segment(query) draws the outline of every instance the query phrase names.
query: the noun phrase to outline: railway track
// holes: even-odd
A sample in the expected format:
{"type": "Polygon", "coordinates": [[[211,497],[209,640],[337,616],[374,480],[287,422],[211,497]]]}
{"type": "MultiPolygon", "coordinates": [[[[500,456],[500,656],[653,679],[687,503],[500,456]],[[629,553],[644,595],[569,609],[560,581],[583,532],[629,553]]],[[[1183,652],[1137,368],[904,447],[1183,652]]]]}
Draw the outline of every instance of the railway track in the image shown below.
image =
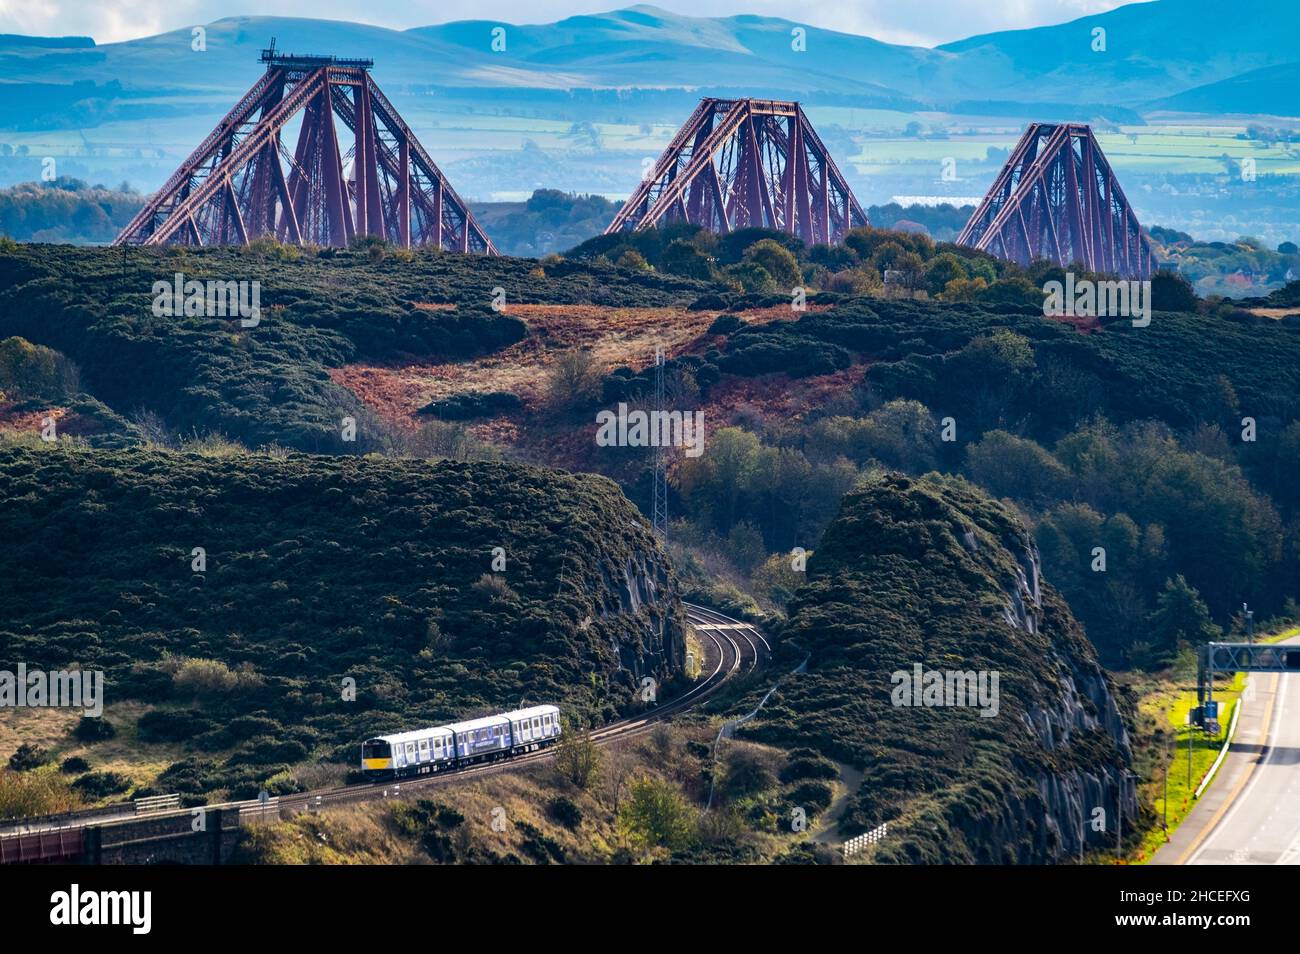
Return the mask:
{"type": "MultiPolygon", "coordinates": [[[[686,692],[636,716],[610,724],[590,733],[594,743],[605,745],[647,733],[658,724],[703,703],[729,679],[763,666],[770,652],[770,646],[757,626],[744,623],[702,606],[684,603],[688,618],[705,648],[703,667],[709,674],[686,692]]],[[[208,808],[236,809],[255,815],[260,811],[277,817],[343,804],[408,796],[412,793],[506,772],[553,759],[555,752],[553,748],[497,762],[477,765],[437,775],[392,782],[367,782],[284,796],[265,802],[255,800],[218,804],[208,808]]],[[[34,825],[17,824],[0,829],[0,838],[129,822],[139,818],[133,803],[125,803],[120,814],[105,814],[102,808],[79,818],[77,813],[42,820],[34,825]]],[[[193,814],[190,808],[150,813],[142,817],[155,818],[193,814]]]]}
{"type": "MultiPolygon", "coordinates": [[[[694,604],[684,603],[688,620],[702,639],[713,647],[705,661],[705,667],[712,666],[707,677],[686,692],[645,713],[607,725],[590,733],[592,741],[602,745],[645,734],[661,723],[704,702],[728,679],[763,665],[771,648],[757,627],[737,621],[715,611],[694,604]]],[[[443,774],[397,782],[359,784],[328,790],[281,797],[279,803],[280,812],[289,813],[314,810],[330,805],[392,797],[402,797],[410,793],[515,770],[519,767],[547,761],[555,757],[554,749],[549,749],[512,758],[500,762],[474,766],[443,774]]]]}

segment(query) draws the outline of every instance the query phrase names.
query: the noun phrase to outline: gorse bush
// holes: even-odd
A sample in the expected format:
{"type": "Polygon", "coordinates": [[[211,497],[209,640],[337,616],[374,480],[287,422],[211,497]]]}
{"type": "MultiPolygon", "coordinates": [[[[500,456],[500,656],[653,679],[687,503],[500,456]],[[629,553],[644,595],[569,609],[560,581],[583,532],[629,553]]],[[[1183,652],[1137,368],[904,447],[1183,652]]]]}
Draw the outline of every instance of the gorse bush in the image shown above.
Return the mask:
{"type": "Polygon", "coordinates": [[[80,392],[78,369],[66,357],[49,348],[33,344],[20,337],[11,337],[0,341],[0,393],[10,400],[43,400],[57,401],[80,392]]]}
{"type": "Polygon", "coordinates": [[[15,772],[28,772],[47,764],[50,760],[50,753],[43,747],[25,742],[20,744],[8,760],[8,768],[15,772]]]}
{"type": "Polygon", "coordinates": [[[72,783],[72,788],[88,800],[98,800],[127,792],[131,787],[132,783],[130,778],[119,773],[111,772],[92,772],[81,776],[72,783]]]}
{"type": "Polygon", "coordinates": [[[242,663],[237,671],[232,671],[223,661],[191,658],[177,661],[172,682],[179,694],[192,694],[198,696],[215,696],[258,687],[263,683],[250,663],[242,663]]]}

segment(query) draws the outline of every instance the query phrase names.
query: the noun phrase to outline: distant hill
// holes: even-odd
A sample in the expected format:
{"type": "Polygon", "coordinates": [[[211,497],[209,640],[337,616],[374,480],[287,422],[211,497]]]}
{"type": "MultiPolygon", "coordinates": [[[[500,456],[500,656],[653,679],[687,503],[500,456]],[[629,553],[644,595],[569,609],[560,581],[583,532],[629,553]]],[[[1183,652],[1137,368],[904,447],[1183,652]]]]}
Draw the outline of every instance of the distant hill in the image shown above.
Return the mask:
{"type": "Polygon", "coordinates": [[[808,746],[865,771],[842,824],[851,832],[889,825],[873,860],[894,863],[1046,863],[1077,855],[1081,831],[1095,848],[1104,836],[1085,827],[1097,805],[1113,817],[1122,777],[1132,758],[1117,693],[1063,600],[1041,579],[1037,553],[1025,528],[1007,509],[959,479],[913,479],[897,475],[882,477],[849,494],[808,564],[808,583],[797,592],[785,633],[791,661],[808,654],[807,671],[788,678],[745,734],[787,746],[808,746]],[[925,671],[999,673],[996,705],[958,707],[911,697],[911,706],[900,705],[895,671],[911,677],[917,664],[925,671]]]}
{"type": "Polygon", "coordinates": [[[1300,116],[1300,101],[1295,92],[1300,86],[1300,62],[1291,62],[1249,71],[1220,81],[1197,87],[1150,103],[1152,108],[1184,112],[1198,112],[1216,114],[1275,115],[1295,118],[1300,116]]]}
{"type": "Polygon", "coordinates": [[[5,48],[15,49],[24,47],[39,48],[64,49],[83,47],[88,48],[96,46],[93,38],[86,36],[67,36],[57,37],[29,36],[18,34],[0,34],[0,49],[5,48]]]}
{"type": "Polygon", "coordinates": [[[1047,99],[1046,90],[1087,89],[1089,96],[1125,105],[1133,105],[1197,85],[1213,82],[1250,70],[1295,60],[1295,38],[1300,32],[1300,7],[1289,0],[1258,0],[1239,12],[1225,8],[1219,0],[1157,0],[1126,5],[1106,13],[1085,17],[1063,24],[982,35],[943,45],[937,49],[960,56],[967,63],[982,62],[985,77],[1005,76],[1007,96],[1016,90],[1020,99],[1047,99]],[[1105,52],[1093,51],[1093,29],[1105,30],[1105,52]]]}
{"type": "Polygon", "coordinates": [[[1157,0],[1058,25],[978,36],[932,49],[891,44],[863,36],[806,26],[806,51],[792,49],[793,20],[749,15],[720,18],[689,17],[644,5],[540,25],[505,25],[505,50],[491,48],[496,21],[461,21],[400,31],[341,21],[249,16],[226,18],[207,25],[206,52],[192,52],[189,28],[116,44],[89,46],[81,39],[0,38],[0,83],[120,82],[126,90],[190,95],[226,103],[260,74],[257,52],[275,37],[281,50],[373,56],[381,83],[393,89],[406,86],[536,90],[706,88],[723,85],[752,89],[754,95],[808,96],[815,93],[855,98],[856,104],[902,108],[977,100],[1071,103],[1086,89],[1088,101],[1130,107],[1248,71],[1294,61],[1293,38],[1300,29],[1300,8],[1287,0],[1257,0],[1249,16],[1228,16],[1214,0],[1157,0]],[[1106,52],[1093,52],[1092,29],[1106,30],[1106,52]]]}
{"type": "MultiPolygon", "coordinates": [[[[1116,125],[1140,126],[1151,103],[1246,73],[1295,62],[1296,7],[1288,0],[1255,0],[1249,16],[1225,15],[1207,0],[1158,0],[1059,25],[979,36],[930,50],[763,16],[697,17],[638,6],[535,25],[473,20],[396,30],[342,21],[266,16],[233,16],[205,25],[205,50],[193,51],[190,27],[125,42],[93,45],[80,38],[0,38],[0,187],[48,175],[43,156],[57,160],[57,175],[151,191],[159,186],[263,72],[258,53],[274,39],[280,51],[372,57],[375,78],[463,197],[476,202],[519,203],[540,188],[624,198],[702,96],[795,99],[803,103],[862,203],[883,203],[895,196],[934,194],[935,158],[960,158],[961,195],[979,194],[999,171],[998,157],[1028,120],[1086,121],[1113,132],[1116,125]],[[1106,51],[1093,52],[1093,29],[1105,29],[1106,51]]],[[[1142,215],[1182,228],[1221,229],[1227,220],[1195,182],[1164,189],[1166,176],[1217,173],[1220,154],[1202,130],[1170,154],[1157,142],[1132,150],[1106,145],[1142,215]]],[[[1265,187],[1251,189],[1236,228],[1275,243],[1288,238],[1294,202],[1285,157],[1274,150],[1260,170],[1265,187]]],[[[1291,86],[1279,84],[1266,99],[1271,104],[1291,86]]],[[[545,241],[514,244],[521,251],[545,247],[545,241]]]]}

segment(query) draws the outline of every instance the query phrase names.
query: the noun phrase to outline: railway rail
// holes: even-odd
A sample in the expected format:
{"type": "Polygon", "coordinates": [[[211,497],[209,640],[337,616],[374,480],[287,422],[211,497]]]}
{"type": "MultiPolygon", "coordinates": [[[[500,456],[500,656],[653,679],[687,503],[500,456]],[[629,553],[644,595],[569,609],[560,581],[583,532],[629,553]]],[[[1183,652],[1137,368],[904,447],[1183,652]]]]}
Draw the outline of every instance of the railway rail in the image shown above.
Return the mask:
{"type": "MultiPolygon", "coordinates": [[[[645,734],[658,724],[702,704],[728,680],[765,664],[771,647],[757,626],[736,620],[703,606],[684,602],[687,618],[704,644],[704,665],[709,674],[686,692],[665,701],[653,709],[594,730],[590,737],[595,744],[604,745],[645,734]]],[[[268,801],[250,800],[211,805],[206,808],[237,809],[245,816],[272,815],[280,817],[342,804],[407,796],[411,793],[485,777],[550,760],[556,753],[552,748],[498,762],[472,766],[432,776],[392,782],[366,782],[282,796],[268,801]]],[[[13,839],[39,836],[59,842],[58,834],[95,826],[129,823],[142,817],[134,802],[95,809],[0,825],[0,848],[13,839]]],[[[147,812],[149,819],[192,814],[192,807],[147,812]]],[[[0,851],[0,860],[8,860],[12,852],[0,851]]]]}

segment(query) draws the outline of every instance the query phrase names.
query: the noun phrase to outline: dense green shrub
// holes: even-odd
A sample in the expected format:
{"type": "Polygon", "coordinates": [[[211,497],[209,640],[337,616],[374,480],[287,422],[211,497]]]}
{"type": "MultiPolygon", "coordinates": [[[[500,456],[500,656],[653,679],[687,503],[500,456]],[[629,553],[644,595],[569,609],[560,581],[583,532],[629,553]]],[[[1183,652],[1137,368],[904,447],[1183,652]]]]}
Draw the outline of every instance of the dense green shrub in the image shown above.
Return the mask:
{"type": "Polygon", "coordinates": [[[448,398],[431,402],[420,409],[418,413],[446,420],[463,420],[512,413],[522,409],[522,402],[516,395],[506,392],[470,392],[452,395],[448,398]]]}
{"type": "Polygon", "coordinates": [[[119,773],[111,772],[91,772],[80,777],[72,783],[72,787],[89,800],[97,800],[127,792],[131,787],[132,783],[130,778],[119,773]]]}
{"type": "Polygon", "coordinates": [[[547,813],[553,820],[571,830],[576,830],[582,821],[583,815],[580,807],[572,799],[562,795],[551,800],[547,807],[547,813]]]}
{"type": "Polygon", "coordinates": [[[24,742],[19,745],[8,761],[8,765],[11,770],[18,772],[31,771],[49,762],[51,755],[47,750],[39,746],[24,742]]]}
{"type": "Polygon", "coordinates": [[[833,780],[839,777],[838,768],[833,761],[810,750],[801,750],[807,753],[795,756],[792,752],[792,757],[782,769],[779,776],[781,781],[787,784],[799,780],[810,779],[833,780]]]}
{"type": "Polygon", "coordinates": [[[139,718],[137,725],[138,736],[144,742],[172,742],[185,741],[209,729],[213,724],[212,720],[199,712],[188,710],[155,710],[146,713],[139,718]]]}
{"type": "Polygon", "coordinates": [[[792,805],[803,808],[809,816],[823,813],[830,805],[833,798],[833,790],[830,784],[822,780],[807,780],[801,782],[792,788],[786,798],[792,805]]]}
{"type": "Polygon", "coordinates": [[[101,717],[93,717],[83,716],[78,722],[72,733],[74,737],[83,742],[93,742],[102,741],[113,738],[116,734],[116,730],[108,720],[101,717]]]}

